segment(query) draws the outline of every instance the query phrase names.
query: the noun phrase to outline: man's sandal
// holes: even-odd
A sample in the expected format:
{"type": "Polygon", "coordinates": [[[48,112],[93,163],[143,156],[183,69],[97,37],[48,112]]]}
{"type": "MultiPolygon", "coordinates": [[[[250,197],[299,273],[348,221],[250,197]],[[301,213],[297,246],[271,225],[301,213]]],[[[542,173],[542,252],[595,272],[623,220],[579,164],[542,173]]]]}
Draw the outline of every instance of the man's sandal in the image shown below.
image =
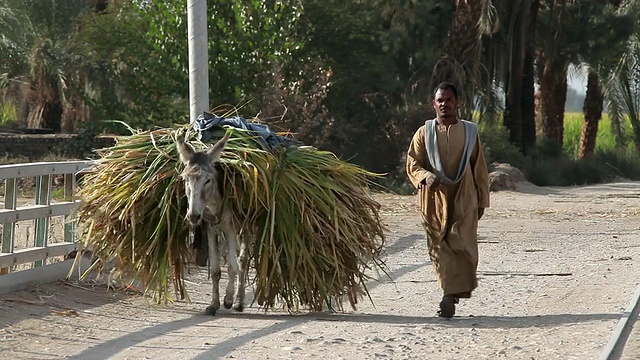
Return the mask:
{"type": "Polygon", "coordinates": [[[439,305],[441,309],[437,312],[439,317],[448,318],[452,318],[455,314],[455,301],[454,297],[450,296],[444,296],[442,300],[439,305]]]}

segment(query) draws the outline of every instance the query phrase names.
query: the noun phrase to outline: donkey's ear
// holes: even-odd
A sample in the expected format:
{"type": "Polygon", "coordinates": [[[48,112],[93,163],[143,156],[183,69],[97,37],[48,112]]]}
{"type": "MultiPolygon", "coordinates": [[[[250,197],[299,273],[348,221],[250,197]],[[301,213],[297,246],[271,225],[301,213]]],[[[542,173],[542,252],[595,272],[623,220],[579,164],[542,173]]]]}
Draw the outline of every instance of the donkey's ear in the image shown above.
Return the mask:
{"type": "Polygon", "coordinates": [[[211,163],[219,161],[223,150],[226,145],[228,140],[230,136],[230,132],[227,132],[222,139],[221,139],[213,146],[205,152],[209,155],[211,163]]]}
{"type": "Polygon", "coordinates": [[[193,147],[189,143],[185,142],[184,134],[179,134],[176,138],[176,142],[178,153],[179,151],[180,160],[185,164],[189,163],[193,158],[195,151],[193,147]]]}

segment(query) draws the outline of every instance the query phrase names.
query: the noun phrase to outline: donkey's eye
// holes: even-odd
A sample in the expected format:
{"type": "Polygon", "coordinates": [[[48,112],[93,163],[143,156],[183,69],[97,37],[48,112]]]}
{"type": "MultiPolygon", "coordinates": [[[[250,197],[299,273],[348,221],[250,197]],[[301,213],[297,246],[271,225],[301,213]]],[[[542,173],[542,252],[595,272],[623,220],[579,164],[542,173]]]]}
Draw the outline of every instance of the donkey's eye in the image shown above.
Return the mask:
{"type": "Polygon", "coordinates": [[[204,184],[205,185],[209,185],[211,183],[211,179],[207,179],[204,184]]]}

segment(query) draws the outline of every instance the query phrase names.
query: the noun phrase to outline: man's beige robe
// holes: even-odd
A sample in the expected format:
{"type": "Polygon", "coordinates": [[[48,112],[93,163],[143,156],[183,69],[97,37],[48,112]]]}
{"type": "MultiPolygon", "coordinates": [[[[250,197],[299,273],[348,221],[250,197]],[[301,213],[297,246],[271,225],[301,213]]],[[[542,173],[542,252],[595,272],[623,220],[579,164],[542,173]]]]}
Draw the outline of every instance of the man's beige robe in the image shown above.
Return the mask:
{"type": "MultiPolygon", "coordinates": [[[[478,208],[486,208],[490,206],[488,171],[480,142],[477,134],[474,148],[461,180],[453,185],[440,184],[432,190],[421,183],[434,168],[429,163],[426,147],[426,130],[424,125],[418,129],[413,138],[407,154],[407,173],[411,182],[419,189],[419,202],[423,225],[426,231],[430,257],[434,266],[441,287],[445,294],[467,299],[477,286],[478,245],[477,240],[478,208]]],[[[462,121],[449,126],[436,124],[436,135],[442,168],[449,179],[455,179],[462,159],[465,141],[465,129],[462,121]]]]}

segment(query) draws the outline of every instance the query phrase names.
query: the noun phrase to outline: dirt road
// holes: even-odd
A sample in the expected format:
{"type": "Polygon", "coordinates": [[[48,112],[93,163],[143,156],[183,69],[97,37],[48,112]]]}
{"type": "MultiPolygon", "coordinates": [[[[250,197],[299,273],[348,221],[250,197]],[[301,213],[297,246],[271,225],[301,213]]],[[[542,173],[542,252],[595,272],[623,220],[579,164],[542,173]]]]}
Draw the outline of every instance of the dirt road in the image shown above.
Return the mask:
{"type": "MultiPolygon", "coordinates": [[[[211,294],[206,270],[193,270],[189,279],[192,302],[165,306],[156,305],[138,296],[85,285],[55,284],[0,297],[0,359],[288,359],[312,358],[335,359],[596,359],[608,341],[611,333],[636,289],[640,267],[640,183],[625,182],[585,187],[563,188],[540,188],[525,184],[516,192],[492,193],[492,205],[479,225],[480,246],[479,287],[472,299],[462,301],[455,318],[448,320],[435,317],[440,293],[427,258],[426,244],[416,211],[415,198],[410,196],[377,195],[383,206],[383,218],[390,230],[386,259],[392,279],[383,278],[369,285],[375,307],[365,299],[358,310],[346,314],[262,312],[253,305],[240,314],[225,310],[215,317],[202,315],[211,294]]],[[[640,346],[626,350],[625,358],[640,358],[640,346]]]]}

